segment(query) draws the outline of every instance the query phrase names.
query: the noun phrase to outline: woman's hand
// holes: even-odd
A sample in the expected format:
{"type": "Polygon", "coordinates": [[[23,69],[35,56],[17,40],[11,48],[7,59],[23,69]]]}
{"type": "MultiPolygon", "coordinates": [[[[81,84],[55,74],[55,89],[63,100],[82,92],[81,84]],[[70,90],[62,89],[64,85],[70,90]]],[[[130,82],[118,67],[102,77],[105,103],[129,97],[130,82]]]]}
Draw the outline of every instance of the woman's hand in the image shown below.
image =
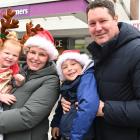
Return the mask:
{"type": "Polygon", "coordinates": [[[53,139],[57,139],[60,135],[60,131],[58,127],[55,127],[51,129],[51,134],[53,138],[53,139]]]}
{"type": "Polygon", "coordinates": [[[99,105],[98,111],[96,116],[98,116],[103,117],[104,115],[103,111],[104,103],[104,102],[100,100],[99,105]]]}
{"type": "Polygon", "coordinates": [[[70,109],[71,102],[70,104],[70,102],[66,100],[62,97],[61,102],[62,107],[64,112],[68,112],[70,109]]]}
{"type": "Polygon", "coordinates": [[[10,94],[4,94],[0,93],[0,101],[8,105],[14,104],[16,101],[16,97],[14,95],[10,94]]]}

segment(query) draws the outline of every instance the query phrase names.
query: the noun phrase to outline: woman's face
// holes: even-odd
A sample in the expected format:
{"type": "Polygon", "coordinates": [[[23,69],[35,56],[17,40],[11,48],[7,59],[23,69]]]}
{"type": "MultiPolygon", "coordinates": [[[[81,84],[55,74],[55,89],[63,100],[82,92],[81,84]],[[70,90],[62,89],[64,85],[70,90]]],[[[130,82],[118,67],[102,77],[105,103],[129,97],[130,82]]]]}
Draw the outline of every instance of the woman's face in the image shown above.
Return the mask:
{"type": "Polygon", "coordinates": [[[41,48],[36,47],[38,46],[34,46],[30,48],[28,53],[27,54],[27,64],[30,70],[36,71],[41,69],[44,68],[44,67],[48,61],[49,59],[49,57],[46,51],[47,50],[45,50],[41,48]]]}

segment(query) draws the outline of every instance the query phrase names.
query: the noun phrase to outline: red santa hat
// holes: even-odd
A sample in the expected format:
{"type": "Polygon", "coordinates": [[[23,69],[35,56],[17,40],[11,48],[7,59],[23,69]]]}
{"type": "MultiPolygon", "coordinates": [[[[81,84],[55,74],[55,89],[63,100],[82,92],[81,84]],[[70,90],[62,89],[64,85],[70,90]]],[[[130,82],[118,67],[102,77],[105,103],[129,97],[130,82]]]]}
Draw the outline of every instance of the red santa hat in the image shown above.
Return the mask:
{"type": "Polygon", "coordinates": [[[42,30],[44,31],[40,31],[35,35],[31,37],[29,37],[29,39],[25,42],[24,46],[27,47],[29,47],[36,46],[45,50],[46,50],[49,56],[49,60],[53,60],[57,59],[59,53],[58,52],[54,44],[54,39],[50,32],[46,30],[42,30]]]}
{"type": "Polygon", "coordinates": [[[86,54],[80,54],[80,50],[66,50],[64,51],[63,52],[58,58],[57,63],[56,61],[56,66],[57,72],[61,81],[64,81],[65,79],[64,74],[63,76],[61,65],[62,67],[63,62],[64,62],[69,59],[71,59],[75,60],[80,63],[83,67],[84,70],[84,67],[88,65],[92,60],[88,58],[90,57],[86,54]]]}

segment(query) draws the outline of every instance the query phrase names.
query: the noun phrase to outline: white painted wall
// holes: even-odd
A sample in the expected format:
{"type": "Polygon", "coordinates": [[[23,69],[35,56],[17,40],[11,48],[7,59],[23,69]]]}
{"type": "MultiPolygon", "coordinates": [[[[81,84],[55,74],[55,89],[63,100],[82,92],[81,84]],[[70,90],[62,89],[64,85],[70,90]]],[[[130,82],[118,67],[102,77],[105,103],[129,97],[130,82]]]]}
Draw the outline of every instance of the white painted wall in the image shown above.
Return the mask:
{"type": "Polygon", "coordinates": [[[126,9],[129,13],[130,15],[130,0],[121,0],[124,4],[126,8],[126,9]]]}
{"type": "MultiPolygon", "coordinates": [[[[129,20],[129,18],[125,10],[124,9],[124,8],[120,2],[121,1],[117,1],[115,4],[115,9],[117,16],[118,14],[119,20],[119,21],[128,20],[129,20]]],[[[129,1],[130,0],[128,0],[128,1],[129,1]]]]}

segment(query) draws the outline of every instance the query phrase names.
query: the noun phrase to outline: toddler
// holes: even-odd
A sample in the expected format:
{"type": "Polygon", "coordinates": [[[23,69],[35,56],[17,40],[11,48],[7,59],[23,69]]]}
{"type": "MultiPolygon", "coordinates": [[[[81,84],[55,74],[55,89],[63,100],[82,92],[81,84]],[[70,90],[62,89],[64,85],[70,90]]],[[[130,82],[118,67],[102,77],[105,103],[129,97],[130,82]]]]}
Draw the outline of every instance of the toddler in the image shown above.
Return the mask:
{"type": "MultiPolygon", "coordinates": [[[[21,45],[18,40],[11,38],[7,38],[4,42],[0,47],[0,103],[1,101],[0,107],[0,111],[3,111],[2,103],[4,103],[8,105],[13,104],[16,100],[15,96],[9,93],[11,92],[12,86],[14,87],[17,86],[21,86],[24,82],[25,78],[21,75],[17,73],[19,73],[18,59],[20,55],[21,51],[22,50],[21,45]]],[[[3,138],[3,136],[1,133],[0,138],[0,140],[4,139],[3,138]]]]}

